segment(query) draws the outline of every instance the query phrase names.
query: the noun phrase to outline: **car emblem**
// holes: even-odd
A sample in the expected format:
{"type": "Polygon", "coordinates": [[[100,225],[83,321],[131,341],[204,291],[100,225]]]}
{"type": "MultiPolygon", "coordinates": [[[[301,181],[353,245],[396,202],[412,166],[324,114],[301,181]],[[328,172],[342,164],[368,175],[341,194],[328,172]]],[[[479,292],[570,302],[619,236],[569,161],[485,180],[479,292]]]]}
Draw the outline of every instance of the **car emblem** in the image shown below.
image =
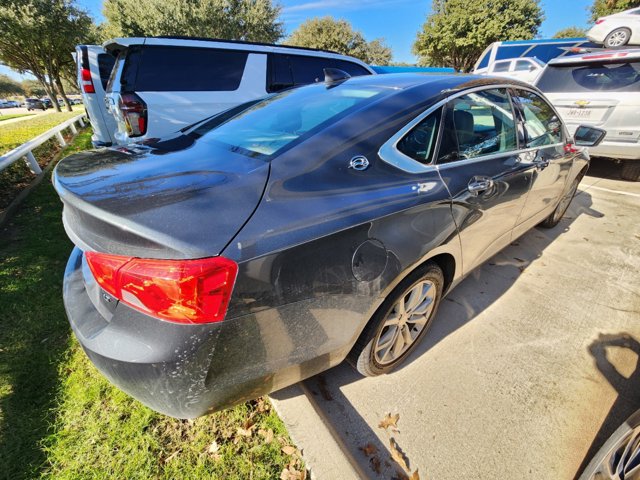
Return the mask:
{"type": "Polygon", "coordinates": [[[349,163],[349,167],[347,168],[351,168],[358,171],[362,171],[367,169],[369,165],[369,162],[367,158],[363,156],[354,156],[350,161],[349,163]]]}
{"type": "Polygon", "coordinates": [[[578,100],[574,102],[575,105],[581,108],[585,108],[586,106],[590,104],[590,101],[586,100],[578,100]]]}

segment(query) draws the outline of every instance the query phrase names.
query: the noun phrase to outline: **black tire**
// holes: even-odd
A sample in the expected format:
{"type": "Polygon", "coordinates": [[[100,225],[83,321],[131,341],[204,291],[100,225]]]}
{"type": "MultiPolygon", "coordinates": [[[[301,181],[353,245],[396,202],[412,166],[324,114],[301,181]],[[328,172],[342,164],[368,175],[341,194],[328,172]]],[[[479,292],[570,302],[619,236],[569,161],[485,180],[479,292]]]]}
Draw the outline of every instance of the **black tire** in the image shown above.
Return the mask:
{"type": "MultiPolygon", "coordinates": [[[[601,478],[613,478],[606,474],[600,476],[599,472],[609,472],[611,467],[615,468],[630,464],[629,457],[633,458],[633,451],[627,452],[627,456],[621,455],[613,455],[613,459],[610,454],[617,451],[621,451],[623,447],[629,444],[633,444],[633,440],[638,438],[638,427],[640,427],[640,411],[637,411],[618,428],[604,444],[595,455],[579,478],[579,480],[595,480],[601,478]],[[623,462],[621,466],[619,462],[623,462]]],[[[625,478],[637,478],[634,476],[625,478]]]]}
{"type": "Polygon", "coordinates": [[[427,262],[406,277],[388,296],[369,321],[347,358],[348,362],[360,373],[365,376],[375,376],[387,373],[402,363],[420,342],[430,327],[437,312],[444,288],[444,276],[440,267],[435,262],[427,262]],[[390,362],[382,364],[377,360],[374,349],[380,336],[385,329],[385,322],[396,304],[404,297],[408,297],[413,288],[422,282],[427,282],[433,284],[428,290],[435,287],[433,305],[429,314],[425,316],[426,322],[415,338],[405,351],[390,362]]]}
{"type": "Polygon", "coordinates": [[[570,205],[572,200],[576,193],[579,184],[585,173],[581,172],[574,180],[566,194],[563,196],[554,210],[544,221],[539,224],[540,227],[549,229],[554,227],[561,221],[570,205]]]}
{"type": "Polygon", "coordinates": [[[632,181],[636,181],[640,180],[640,160],[634,160],[630,161],[624,161],[622,167],[621,174],[621,178],[625,180],[632,181]]]}
{"type": "Polygon", "coordinates": [[[614,30],[608,34],[604,41],[604,46],[607,48],[618,48],[627,45],[631,37],[631,30],[623,27],[614,30]],[[616,43],[614,45],[610,44],[612,42],[616,43]]]}

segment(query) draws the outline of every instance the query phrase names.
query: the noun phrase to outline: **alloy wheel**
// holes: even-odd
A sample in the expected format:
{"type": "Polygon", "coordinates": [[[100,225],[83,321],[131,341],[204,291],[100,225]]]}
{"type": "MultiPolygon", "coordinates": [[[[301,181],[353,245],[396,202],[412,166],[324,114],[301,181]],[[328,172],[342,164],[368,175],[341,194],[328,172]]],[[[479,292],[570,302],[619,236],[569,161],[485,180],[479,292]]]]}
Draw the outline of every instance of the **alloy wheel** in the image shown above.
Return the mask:
{"type": "Polygon", "coordinates": [[[593,472],[589,480],[636,480],[640,479],[640,425],[629,432],[626,436],[622,437],[610,451],[605,456],[597,467],[593,472]]]}
{"type": "Polygon", "coordinates": [[[614,32],[607,41],[607,46],[612,47],[622,46],[626,44],[628,37],[628,33],[624,30],[614,32]]]}
{"type": "Polygon", "coordinates": [[[422,280],[410,287],[393,306],[387,315],[382,328],[375,339],[374,352],[376,362],[384,366],[392,363],[404,354],[414,343],[431,319],[437,295],[437,288],[434,282],[427,280],[422,280]]]}

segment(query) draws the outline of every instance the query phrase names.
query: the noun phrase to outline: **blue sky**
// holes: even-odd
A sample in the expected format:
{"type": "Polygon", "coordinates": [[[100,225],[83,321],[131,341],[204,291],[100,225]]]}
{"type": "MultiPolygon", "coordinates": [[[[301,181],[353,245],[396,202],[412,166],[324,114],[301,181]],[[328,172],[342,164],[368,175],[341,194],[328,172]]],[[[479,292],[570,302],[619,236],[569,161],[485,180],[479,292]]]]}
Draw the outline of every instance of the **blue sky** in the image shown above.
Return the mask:
{"type": "MultiPolygon", "coordinates": [[[[306,19],[312,17],[329,15],[347,20],[369,40],[380,37],[384,38],[393,51],[395,60],[412,63],[416,60],[411,51],[412,44],[430,9],[431,1],[397,0],[281,0],[280,3],[283,7],[282,16],[287,32],[291,32],[306,19]]],[[[545,13],[545,19],[540,32],[543,38],[552,36],[556,31],[569,26],[586,26],[589,18],[588,9],[593,0],[543,0],[541,4],[545,13]]],[[[102,20],[102,0],[77,0],[80,5],[88,11],[98,21],[102,20]]],[[[0,65],[0,73],[7,73],[16,78],[20,76],[0,65]]]]}

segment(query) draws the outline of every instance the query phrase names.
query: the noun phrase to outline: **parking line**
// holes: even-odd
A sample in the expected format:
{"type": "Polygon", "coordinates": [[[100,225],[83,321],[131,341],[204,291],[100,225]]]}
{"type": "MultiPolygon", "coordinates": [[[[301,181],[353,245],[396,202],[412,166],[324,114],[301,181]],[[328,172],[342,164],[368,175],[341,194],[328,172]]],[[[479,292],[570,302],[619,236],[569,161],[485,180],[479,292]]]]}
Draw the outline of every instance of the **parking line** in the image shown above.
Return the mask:
{"type": "Polygon", "coordinates": [[[630,196],[640,198],[640,194],[637,193],[627,192],[600,187],[593,185],[591,185],[584,189],[585,190],[595,189],[597,190],[604,191],[617,194],[630,196]]]}

